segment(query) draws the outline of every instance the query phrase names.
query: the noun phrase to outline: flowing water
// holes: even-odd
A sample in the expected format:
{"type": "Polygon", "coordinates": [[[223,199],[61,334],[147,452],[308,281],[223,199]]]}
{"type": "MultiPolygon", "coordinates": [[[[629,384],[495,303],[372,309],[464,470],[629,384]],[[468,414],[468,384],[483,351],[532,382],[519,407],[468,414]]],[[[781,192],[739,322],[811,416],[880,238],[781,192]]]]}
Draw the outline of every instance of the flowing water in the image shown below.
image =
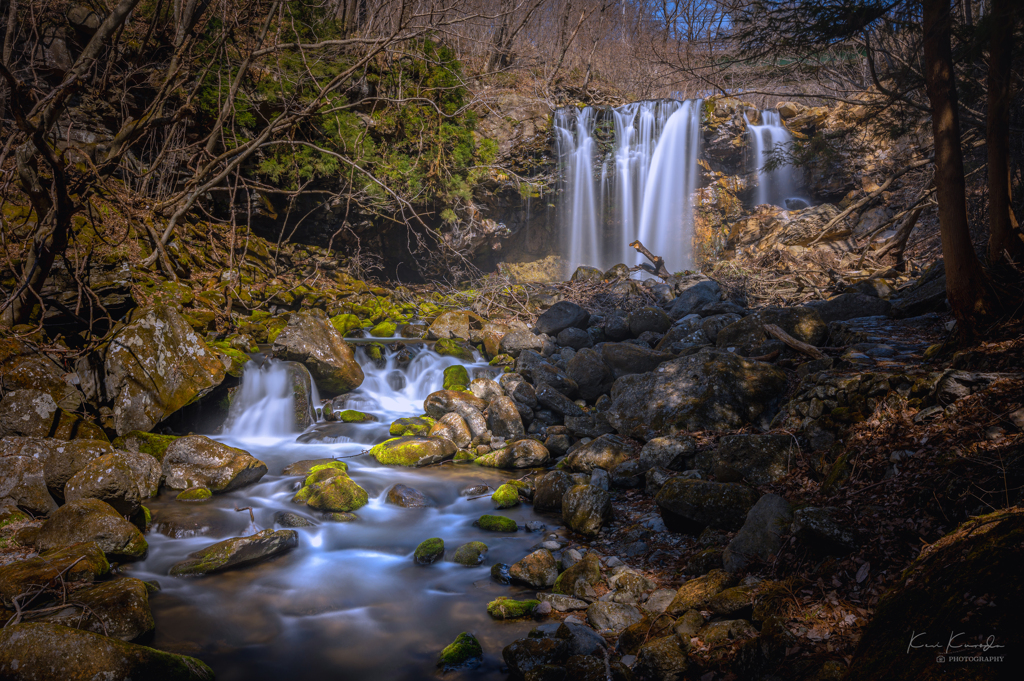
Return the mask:
{"type": "Polygon", "coordinates": [[[792,136],[782,123],[781,117],[777,111],[760,111],[761,124],[753,125],[744,116],[748,127],[757,180],[756,205],[771,204],[790,209],[806,208],[811,203],[806,199],[798,196],[798,182],[797,171],[792,165],[784,164],[769,172],[762,169],[777,147],[783,147],[792,142],[792,136]]]}
{"type": "MultiPolygon", "coordinates": [[[[411,345],[413,359],[390,352],[384,367],[378,367],[358,351],[366,379],[345,405],[377,416],[378,423],[333,425],[320,442],[300,444],[291,428],[293,409],[285,363],[249,364],[238,396],[245,404],[244,417],[234,419],[228,432],[213,438],[246,450],[269,465],[269,473],[260,482],[203,504],[180,504],[169,491],[149,504],[154,522],[147,559],[126,569],[135,577],[158,582],[163,590],[150,600],[156,622],[154,647],[199,657],[212,666],[220,681],[273,679],[420,679],[435,677],[438,652],[464,630],[476,634],[484,649],[483,665],[473,670],[448,672],[444,677],[501,679],[501,648],[532,629],[534,622],[494,622],[486,613],[486,604],[497,597],[532,598],[535,590],[500,585],[489,577],[491,564],[516,562],[551,533],[487,533],[471,525],[481,514],[495,513],[489,495],[474,500],[459,494],[467,487],[483,483],[494,487],[513,475],[464,463],[413,469],[382,466],[360,452],[386,438],[391,420],[421,414],[424,397],[442,387],[443,369],[457,361],[411,345]],[[169,568],[192,552],[223,539],[274,527],[274,515],[282,510],[302,514],[320,523],[315,527],[299,528],[299,548],[268,562],[220,574],[185,579],[167,577],[169,568]],[[359,520],[349,523],[322,522],[310,509],[290,502],[300,478],[282,476],[283,467],[297,460],[353,456],[347,460],[351,477],[367,491],[371,502],[356,512],[359,520]],[[422,539],[443,537],[448,558],[460,544],[478,539],[489,546],[488,556],[480,567],[468,568],[448,561],[417,567],[411,555],[422,539]],[[397,482],[416,488],[433,500],[432,508],[406,509],[384,503],[385,492],[397,482]]],[[[530,505],[498,512],[514,519],[521,526],[538,519],[552,528],[561,524],[559,517],[535,515],[530,505]]],[[[468,366],[471,375],[490,372],[484,363],[468,366]]]]}
{"type": "Polygon", "coordinates": [[[692,268],[693,210],[692,197],[699,180],[698,156],[700,147],[701,100],[660,100],[633,103],[609,110],[587,107],[581,110],[566,108],[556,112],[555,127],[558,156],[561,167],[561,220],[564,243],[563,252],[572,269],[583,264],[606,269],[618,263],[634,265],[645,260],[628,245],[637,238],[654,253],[663,257],[671,271],[692,268]],[[601,154],[598,139],[606,140],[607,153],[601,154]]]}

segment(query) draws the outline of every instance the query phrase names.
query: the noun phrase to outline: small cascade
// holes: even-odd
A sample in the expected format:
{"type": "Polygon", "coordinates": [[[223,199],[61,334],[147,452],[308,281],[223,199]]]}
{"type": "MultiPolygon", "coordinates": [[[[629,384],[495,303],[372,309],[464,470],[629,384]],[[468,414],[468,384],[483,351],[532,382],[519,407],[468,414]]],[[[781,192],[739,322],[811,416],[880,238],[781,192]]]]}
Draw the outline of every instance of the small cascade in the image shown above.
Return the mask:
{"type": "MultiPolygon", "coordinates": [[[[248,438],[285,436],[299,431],[296,415],[296,390],[300,391],[305,402],[301,407],[310,410],[319,403],[319,397],[315,383],[309,377],[308,371],[303,367],[294,363],[270,360],[262,364],[251,361],[245,365],[240,389],[233,401],[223,430],[226,435],[248,438]]],[[[314,419],[315,411],[308,416],[314,419]]]]}
{"type": "Polygon", "coordinates": [[[639,238],[649,249],[665,258],[671,269],[680,270],[692,266],[692,194],[697,184],[701,110],[699,101],[658,100],[632,103],[609,110],[592,108],[559,110],[556,115],[557,150],[561,166],[561,222],[563,226],[564,256],[573,268],[583,264],[606,269],[618,263],[636,264],[644,260],[628,244],[639,238]],[[597,140],[611,135],[611,149],[600,158],[597,140]]]}
{"type": "Polygon", "coordinates": [[[770,172],[766,172],[762,169],[776,147],[791,143],[792,136],[782,123],[780,114],[776,111],[760,111],[760,125],[754,125],[745,117],[750,136],[757,182],[756,205],[771,204],[790,209],[805,208],[810,202],[798,196],[796,169],[789,165],[783,165],[770,172]]]}

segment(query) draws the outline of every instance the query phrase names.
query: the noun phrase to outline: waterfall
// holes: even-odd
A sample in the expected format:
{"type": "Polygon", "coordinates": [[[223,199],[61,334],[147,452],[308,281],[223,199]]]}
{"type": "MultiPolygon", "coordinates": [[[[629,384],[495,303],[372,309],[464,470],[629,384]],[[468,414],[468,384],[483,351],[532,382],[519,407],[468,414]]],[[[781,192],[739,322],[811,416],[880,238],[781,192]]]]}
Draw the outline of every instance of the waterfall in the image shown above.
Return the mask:
{"type": "Polygon", "coordinates": [[[232,402],[224,429],[224,433],[237,437],[263,437],[284,436],[300,431],[296,419],[296,392],[300,391],[305,402],[304,409],[311,409],[320,402],[316,386],[305,367],[296,363],[271,360],[260,365],[252,360],[245,365],[240,388],[232,402]]]}
{"type": "Polygon", "coordinates": [[[755,125],[745,118],[750,136],[757,179],[756,205],[771,204],[787,208],[801,208],[810,204],[807,200],[797,195],[797,180],[795,170],[791,165],[783,165],[770,172],[761,170],[776,146],[786,145],[791,142],[792,136],[783,125],[779,113],[775,111],[761,111],[761,125],[755,125]]]}
{"type": "Polygon", "coordinates": [[[583,264],[606,269],[618,263],[637,264],[644,259],[627,245],[638,237],[649,249],[665,258],[668,267],[675,271],[692,267],[693,214],[691,197],[697,186],[701,101],[658,100],[633,103],[609,110],[592,108],[558,110],[555,121],[557,148],[561,169],[561,222],[563,226],[564,256],[573,268],[583,264]],[[612,141],[608,153],[598,160],[598,138],[612,141]],[[600,174],[594,173],[600,161],[600,174]]]}

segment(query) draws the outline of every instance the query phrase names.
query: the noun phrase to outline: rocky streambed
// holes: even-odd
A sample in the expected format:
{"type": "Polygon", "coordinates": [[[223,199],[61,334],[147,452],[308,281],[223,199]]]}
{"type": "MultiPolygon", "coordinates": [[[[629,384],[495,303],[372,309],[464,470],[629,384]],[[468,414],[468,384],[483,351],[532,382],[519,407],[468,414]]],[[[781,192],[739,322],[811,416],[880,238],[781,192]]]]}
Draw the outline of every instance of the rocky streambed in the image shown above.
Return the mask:
{"type": "MultiPolygon", "coordinates": [[[[348,678],[424,678],[441,672],[460,677],[544,679],[675,679],[737,674],[758,678],[794,663],[801,678],[833,678],[850,664],[840,657],[858,637],[885,577],[871,573],[872,536],[855,518],[845,487],[860,474],[856,454],[840,447],[851,426],[911,409],[915,422],[933,423],[972,395],[1021,379],[1019,374],[928,366],[945,330],[941,313],[900,314],[901,302],[854,291],[813,306],[748,310],[707,278],[692,275],[672,284],[614,283],[621,306],[598,315],[566,299],[546,305],[533,327],[456,310],[388,331],[430,337],[432,345],[383,336],[357,347],[317,310],[293,313],[264,356],[207,347],[168,309],[143,310],[121,334],[91,391],[111,390],[116,440],[39,389],[21,388],[5,393],[0,445],[5,561],[0,571],[5,627],[0,635],[0,674],[15,678],[65,678],[111,671],[120,678],[313,678],[342,672],[348,678]],[[813,617],[831,617],[828,634],[785,615],[795,581],[776,562],[787,551],[832,567],[833,587],[851,582],[850,600],[825,599],[813,617]],[[159,435],[146,431],[188,403],[208,406],[226,372],[241,382],[225,391],[226,421],[218,434],[159,435]]],[[[867,491],[929,464],[924,449],[893,452],[891,470],[867,491]]],[[[1014,536],[1018,515],[995,519],[995,542],[1014,536]]],[[[1017,442],[1022,424],[1015,421],[999,437],[1017,442]]],[[[949,525],[927,530],[939,538],[949,525]]]]}

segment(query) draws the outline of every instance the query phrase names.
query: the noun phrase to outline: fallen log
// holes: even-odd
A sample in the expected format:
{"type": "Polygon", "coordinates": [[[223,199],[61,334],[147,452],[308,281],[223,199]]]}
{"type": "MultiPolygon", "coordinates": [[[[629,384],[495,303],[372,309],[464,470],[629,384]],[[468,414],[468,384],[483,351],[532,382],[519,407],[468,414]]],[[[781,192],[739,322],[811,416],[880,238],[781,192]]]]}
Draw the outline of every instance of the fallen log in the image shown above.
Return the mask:
{"type": "Polygon", "coordinates": [[[764,324],[763,327],[768,334],[792,348],[815,359],[824,359],[826,356],[817,348],[811,345],[796,339],[789,335],[778,326],[773,324],[764,324]]]}

